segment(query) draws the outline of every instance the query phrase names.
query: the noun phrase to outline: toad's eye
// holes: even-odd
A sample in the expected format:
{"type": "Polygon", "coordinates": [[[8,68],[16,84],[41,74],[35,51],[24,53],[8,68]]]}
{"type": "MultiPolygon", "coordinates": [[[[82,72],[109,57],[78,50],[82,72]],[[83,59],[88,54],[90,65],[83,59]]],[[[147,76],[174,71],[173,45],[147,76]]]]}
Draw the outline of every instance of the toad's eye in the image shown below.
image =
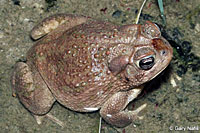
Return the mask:
{"type": "Polygon", "coordinates": [[[155,59],[154,55],[149,55],[151,56],[147,56],[138,61],[137,64],[138,67],[143,70],[148,70],[152,68],[155,63],[154,60],[155,60],[154,57],[155,59]]]}

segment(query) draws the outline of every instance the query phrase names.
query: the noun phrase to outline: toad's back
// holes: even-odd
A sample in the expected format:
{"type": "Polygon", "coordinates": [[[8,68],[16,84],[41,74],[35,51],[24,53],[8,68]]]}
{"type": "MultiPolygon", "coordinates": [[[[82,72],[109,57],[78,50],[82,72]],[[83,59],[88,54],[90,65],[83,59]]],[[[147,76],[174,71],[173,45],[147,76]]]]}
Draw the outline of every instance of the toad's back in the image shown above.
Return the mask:
{"type": "Polygon", "coordinates": [[[128,53],[130,50],[129,46],[125,47],[118,43],[122,43],[122,39],[120,40],[120,36],[126,37],[125,33],[117,31],[118,27],[106,22],[90,21],[84,24],[79,25],[68,30],[55,40],[51,40],[49,36],[48,36],[37,43],[28,53],[28,60],[34,63],[39,72],[53,94],[58,101],[65,106],[77,111],[84,111],[83,108],[90,108],[92,107],[99,108],[103,102],[105,102],[110,96],[119,91],[120,87],[115,86],[123,86],[123,83],[112,74],[108,68],[108,61],[112,59],[115,56],[121,54],[122,48],[128,53]]]}

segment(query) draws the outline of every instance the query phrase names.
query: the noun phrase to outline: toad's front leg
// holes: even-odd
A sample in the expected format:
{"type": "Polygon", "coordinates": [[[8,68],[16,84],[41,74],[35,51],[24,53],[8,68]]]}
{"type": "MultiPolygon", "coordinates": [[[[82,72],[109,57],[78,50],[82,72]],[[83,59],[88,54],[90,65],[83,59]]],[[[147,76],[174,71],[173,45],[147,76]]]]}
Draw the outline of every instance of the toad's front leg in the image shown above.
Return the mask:
{"type": "Polygon", "coordinates": [[[113,125],[119,127],[123,127],[128,125],[136,119],[142,119],[142,117],[137,115],[139,114],[138,113],[146,107],[146,104],[144,104],[135,110],[133,111],[128,111],[124,110],[126,106],[127,106],[129,102],[136,98],[140,93],[141,92],[143,87],[141,88],[133,89],[129,91],[121,92],[119,92],[115,94],[109,99],[105,102],[100,111],[100,113],[104,120],[113,125]]]}

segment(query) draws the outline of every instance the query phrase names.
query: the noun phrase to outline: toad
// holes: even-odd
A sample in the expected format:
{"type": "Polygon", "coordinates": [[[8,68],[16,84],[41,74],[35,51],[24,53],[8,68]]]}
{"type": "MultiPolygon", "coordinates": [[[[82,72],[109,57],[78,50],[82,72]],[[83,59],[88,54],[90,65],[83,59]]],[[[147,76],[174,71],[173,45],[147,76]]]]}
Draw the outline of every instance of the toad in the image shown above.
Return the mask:
{"type": "Polygon", "coordinates": [[[137,114],[146,107],[146,103],[133,111],[125,110],[126,106],[139,95],[142,90],[145,83],[151,80],[164,70],[168,65],[172,58],[172,48],[168,42],[161,35],[160,30],[156,24],[148,21],[143,25],[137,24],[132,24],[121,26],[108,22],[96,20],[89,17],[69,14],[56,14],[45,19],[34,28],[31,33],[31,37],[37,41],[27,53],[27,62],[19,62],[15,65],[11,80],[12,88],[15,93],[21,102],[37,119],[38,123],[41,123],[38,118],[47,115],[55,101],[74,111],[81,112],[90,112],[100,110],[100,114],[105,121],[115,126],[120,127],[126,126],[135,120],[143,118],[137,114]]]}

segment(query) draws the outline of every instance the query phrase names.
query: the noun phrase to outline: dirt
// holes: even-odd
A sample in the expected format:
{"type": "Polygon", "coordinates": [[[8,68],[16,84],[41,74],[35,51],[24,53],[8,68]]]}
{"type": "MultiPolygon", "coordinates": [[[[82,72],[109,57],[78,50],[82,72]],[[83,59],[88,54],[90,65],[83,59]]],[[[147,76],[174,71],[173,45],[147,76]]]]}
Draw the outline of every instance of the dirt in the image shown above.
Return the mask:
{"type": "MultiPolygon", "coordinates": [[[[90,113],[78,113],[68,109],[57,103],[54,104],[50,113],[65,123],[65,127],[63,128],[46,118],[41,125],[38,125],[33,117],[23,106],[16,97],[13,97],[10,82],[10,78],[14,64],[18,61],[25,60],[27,51],[34,44],[29,35],[31,29],[40,21],[46,17],[56,13],[67,13],[80,14],[102,20],[109,21],[116,24],[122,25],[134,23],[139,8],[143,0],[136,1],[126,0],[75,0],[71,1],[67,0],[1,0],[0,3],[0,89],[0,132],[13,133],[25,133],[40,132],[45,133],[52,132],[79,133],[83,132],[90,133],[98,133],[99,118],[100,116],[98,112],[90,113]]],[[[174,56],[170,65],[165,72],[148,84],[146,88],[140,96],[130,104],[128,108],[132,110],[145,103],[149,104],[146,108],[140,115],[144,116],[144,120],[137,120],[125,128],[116,128],[102,121],[101,133],[114,133],[153,132],[158,132],[183,131],[185,127],[185,131],[200,131],[200,51],[200,0],[194,0],[190,1],[186,0],[172,0],[164,1],[164,7],[166,18],[166,25],[163,24],[157,2],[157,0],[148,0],[145,6],[140,19],[140,23],[150,20],[156,23],[160,26],[163,36],[172,44],[174,51],[174,56]]]]}

